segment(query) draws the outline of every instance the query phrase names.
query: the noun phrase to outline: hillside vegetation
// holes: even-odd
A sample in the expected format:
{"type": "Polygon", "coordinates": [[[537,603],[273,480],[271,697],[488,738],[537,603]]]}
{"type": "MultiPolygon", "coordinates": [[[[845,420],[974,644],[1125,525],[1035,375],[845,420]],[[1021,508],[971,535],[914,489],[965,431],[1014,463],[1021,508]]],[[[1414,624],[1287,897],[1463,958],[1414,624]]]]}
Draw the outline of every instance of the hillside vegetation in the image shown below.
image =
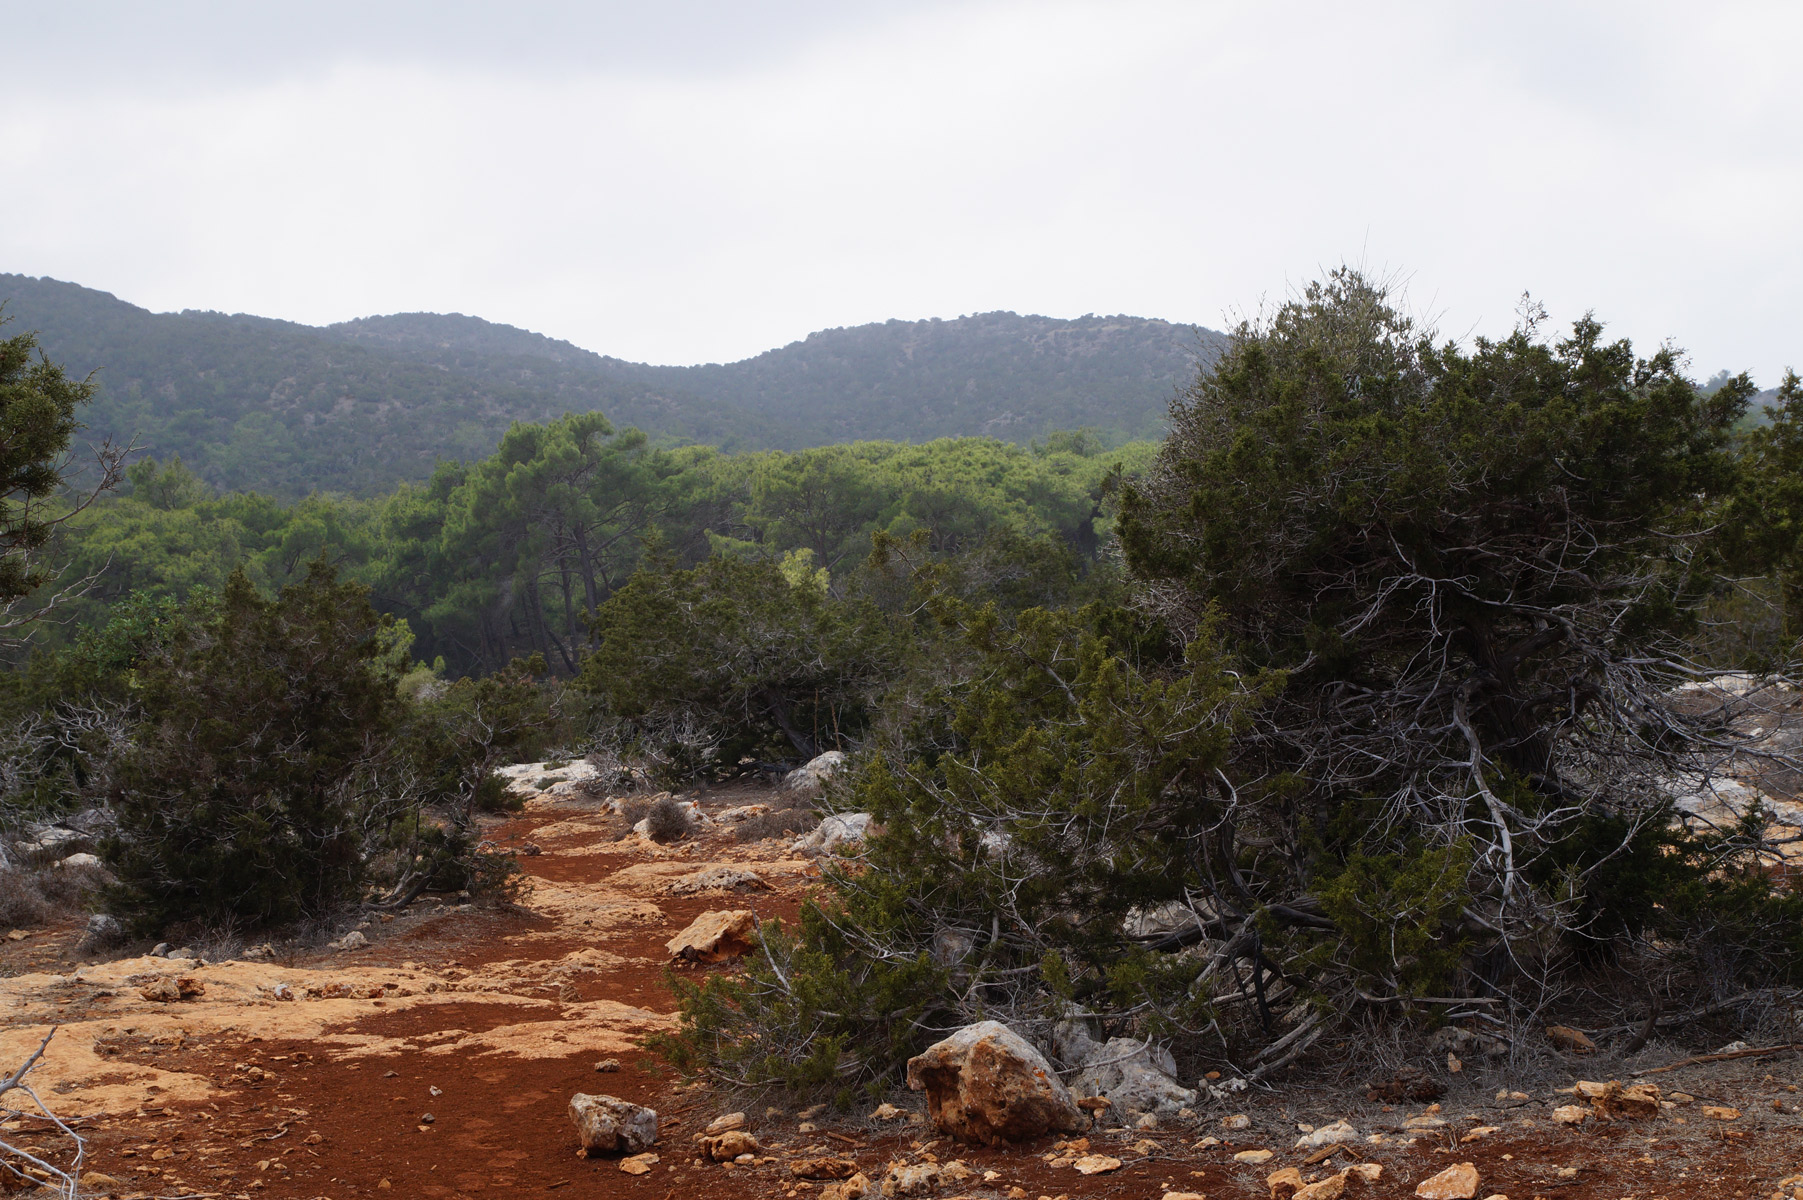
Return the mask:
{"type": "Polygon", "coordinates": [[[514,421],[543,422],[565,413],[603,412],[615,426],[639,428],[660,444],[709,444],[731,449],[796,449],[871,438],[918,442],[951,436],[985,435],[1021,444],[1059,429],[1094,428],[1110,443],[1158,435],[1175,389],[1219,350],[1219,336],[1190,326],[1128,317],[1086,317],[1068,321],[1006,313],[829,330],[739,363],[685,368],[630,363],[512,327],[459,315],[411,314],[367,318],[321,328],[265,318],[209,312],[152,313],[102,292],[48,279],[0,274],[0,300],[17,328],[34,330],[45,353],[77,377],[94,371],[95,397],[86,414],[90,435],[132,439],[161,459],[179,456],[202,480],[217,488],[295,499],[317,490],[368,496],[429,477],[438,461],[478,458],[493,451],[514,421]]]}

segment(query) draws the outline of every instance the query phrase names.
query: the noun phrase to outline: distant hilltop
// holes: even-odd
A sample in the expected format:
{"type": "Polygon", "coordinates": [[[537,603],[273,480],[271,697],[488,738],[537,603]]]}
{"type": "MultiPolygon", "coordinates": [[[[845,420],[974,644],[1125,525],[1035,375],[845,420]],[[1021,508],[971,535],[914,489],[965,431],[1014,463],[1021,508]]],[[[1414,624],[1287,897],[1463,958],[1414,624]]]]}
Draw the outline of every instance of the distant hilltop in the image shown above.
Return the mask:
{"type": "Polygon", "coordinates": [[[320,328],[268,318],[197,311],[157,314],[93,289],[50,279],[0,273],[0,297],[11,333],[35,329],[46,353],[77,375],[94,371],[100,392],[86,416],[90,436],[136,437],[148,452],[164,458],[177,454],[213,485],[291,498],[317,490],[369,495],[430,474],[435,461],[486,456],[510,424],[599,409],[618,426],[637,426],[660,440],[717,444],[730,449],[791,449],[864,439],[912,441],[971,434],[1025,442],[1060,429],[1092,428],[1110,442],[1161,436],[1169,400],[1225,346],[1222,334],[1195,326],[1128,316],[1086,316],[1069,320],[1001,312],[830,329],[737,363],[674,367],[627,362],[521,329],[468,316],[419,313],[369,317],[320,328]]]}

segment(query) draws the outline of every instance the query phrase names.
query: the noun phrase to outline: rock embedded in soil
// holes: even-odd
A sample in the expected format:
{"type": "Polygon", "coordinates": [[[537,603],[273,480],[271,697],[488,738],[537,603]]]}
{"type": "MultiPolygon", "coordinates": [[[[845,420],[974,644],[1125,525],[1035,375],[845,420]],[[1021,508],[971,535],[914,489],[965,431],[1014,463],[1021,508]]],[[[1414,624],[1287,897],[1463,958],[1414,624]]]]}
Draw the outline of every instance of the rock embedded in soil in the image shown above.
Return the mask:
{"type": "Polygon", "coordinates": [[[1274,1155],[1273,1151],[1266,1149],[1255,1149],[1238,1152],[1232,1156],[1235,1162],[1251,1165],[1261,1165],[1270,1161],[1274,1155]]]}
{"type": "Polygon", "coordinates": [[[658,1134],[658,1116],[655,1110],[612,1096],[577,1093],[572,1096],[569,1107],[570,1117],[576,1128],[582,1151],[588,1154],[615,1153],[636,1154],[647,1150],[656,1142],[658,1134]]]}
{"type": "Polygon", "coordinates": [[[1303,1188],[1304,1182],[1299,1167],[1286,1167],[1272,1173],[1265,1180],[1272,1200],[1287,1200],[1303,1188]]]}
{"type": "Polygon", "coordinates": [[[1123,1164],[1121,1159],[1106,1155],[1092,1155],[1081,1156],[1072,1164],[1075,1170],[1085,1176],[1112,1172],[1119,1169],[1123,1164]]]}
{"type": "Polygon", "coordinates": [[[1291,1200],[1339,1200],[1345,1190],[1347,1182],[1345,1174],[1335,1174],[1304,1187],[1297,1192],[1291,1200]]]}
{"type": "Polygon", "coordinates": [[[655,1153],[640,1153],[623,1158],[619,1164],[619,1171],[632,1175],[642,1175],[648,1173],[654,1165],[660,1161],[660,1156],[655,1153]]]}
{"type": "Polygon", "coordinates": [[[1034,1138],[1053,1131],[1076,1132],[1090,1123],[1037,1050],[1012,1030],[993,1020],[966,1026],[907,1062],[907,1082],[910,1089],[926,1092],[930,1117],[936,1128],[957,1138],[991,1145],[1034,1138]]]}
{"type": "Polygon", "coordinates": [[[868,1177],[861,1172],[840,1183],[829,1184],[821,1193],[821,1200],[864,1200],[872,1194],[873,1186],[868,1177]]]}
{"type": "Polygon", "coordinates": [[[714,1119],[703,1131],[705,1135],[715,1135],[742,1128],[746,1121],[746,1115],[743,1111],[728,1113],[714,1119]]]}
{"type": "Polygon", "coordinates": [[[850,1159],[826,1156],[797,1159],[789,1163],[787,1168],[791,1176],[797,1179],[816,1180],[837,1180],[848,1179],[857,1173],[856,1162],[850,1159]]]}
{"type": "Polygon", "coordinates": [[[665,944],[672,957],[679,960],[712,963],[743,955],[756,941],[756,916],[749,910],[727,910],[702,913],[684,930],[665,944]]]}
{"type": "Polygon", "coordinates": [[[1479,1174],[1474,1164],[1467,1162],[1454,1165],[1420,1182],[1413,1193],[1422,1200],[1475,1200],[1478,1192],[1479,1174]]]}

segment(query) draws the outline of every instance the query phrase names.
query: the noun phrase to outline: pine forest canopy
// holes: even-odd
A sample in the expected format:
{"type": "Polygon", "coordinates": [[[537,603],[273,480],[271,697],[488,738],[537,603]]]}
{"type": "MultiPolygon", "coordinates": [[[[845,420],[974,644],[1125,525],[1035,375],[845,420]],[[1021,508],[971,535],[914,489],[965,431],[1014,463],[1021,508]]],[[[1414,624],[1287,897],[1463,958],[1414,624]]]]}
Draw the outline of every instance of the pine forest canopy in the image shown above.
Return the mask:
{"type": "Polygon", "coordinates": [[[95,394],[83,417],[91,435],[135,440],[158,459],[177,457],[213,487],[292,500],[316,491],[371,496],[430,476],[437,461],[477,459],[492,452],[514,421],[546,422],[566,413],[603,412],[616,427],[641,429],[660,445],[707,444],[735,450],[795,449],[869,439],[917,442],[977,434],[1022,444],[1059,430],[1092,428],[1109,444],[1160,436],[1174,392],[1220,352],[1221,336],[1199,327],[1123,316],[1063,320],[1005,313],[834,329],[738,363],[674,368],[625,362],[530,332],[466,316],[417,313],[365,318],[321,328],[265,318],[209,312],[153,313],[98,291],[45,278],[0,274],[0,301],[18,329],[35,331],[44,352],[76,379],[94,371],[95,394]]]}

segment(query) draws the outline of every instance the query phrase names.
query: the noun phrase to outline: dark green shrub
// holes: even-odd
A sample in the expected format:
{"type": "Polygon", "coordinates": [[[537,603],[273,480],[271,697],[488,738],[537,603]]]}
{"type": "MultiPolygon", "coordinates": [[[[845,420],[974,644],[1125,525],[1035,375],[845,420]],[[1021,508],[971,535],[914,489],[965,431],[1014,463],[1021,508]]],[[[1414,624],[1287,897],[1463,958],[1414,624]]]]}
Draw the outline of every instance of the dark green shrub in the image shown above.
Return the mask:
{"type": "Polygon", "coordinates": [[[360,896],[365,879],[364,828],[372,819],[381,826],[382,773],[401,714],[394,684],[398,664],[385,660],[378,635],[386,623],[370,606],[363,587],[340,582],[322,560],[272,601],[259,596],[241,570],[233,574],[212,618],[181,628],[135,669],[145,724],[113,775],[110,800],[118,824],[102,851],[119,880],[108,901],[120,916],[140,931],[154,931],[179,922],[254,926],[320,915],[360,896]]]}

